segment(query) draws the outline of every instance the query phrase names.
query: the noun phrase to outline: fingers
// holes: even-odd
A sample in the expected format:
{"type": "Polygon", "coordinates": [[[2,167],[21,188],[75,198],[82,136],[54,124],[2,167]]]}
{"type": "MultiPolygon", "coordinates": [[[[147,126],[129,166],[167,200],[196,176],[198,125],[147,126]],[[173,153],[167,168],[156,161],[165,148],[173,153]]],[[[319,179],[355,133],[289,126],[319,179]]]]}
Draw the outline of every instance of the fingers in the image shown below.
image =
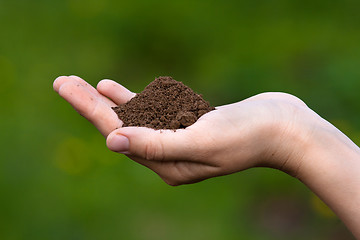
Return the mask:
{"type": "Polygon", "coordinates": [[[77,76],[71,75],[73,76],[61,76],[56,79],[53,84],[53,87],[56,92],[59,92],[60,87],[64,84],[70,82],[78,84],[82,86],[88,91],[92,94],[100,99],[106,103],[110,105],[113,105],[113,102],[109,99],[101,94],[93,87],[91,85],[81,78],[77,76]]]}
{"type": "Polygon", "coordinates": [[[136,95],[136,94],[130,91],[121,85],[111,80],[103,80],[99,82],[97,86],[97,90],[103,95],[108,97],[114,101],[117,105],[122,104],[127,102],[136,95]]]}
{"type": "Polygon", "coordinates": [[[92,123],[93,123],[98,130],[105,136],[106,136],[112,131],[122,125],[122,123],[118,118],[115,112],[111,108],[112,106],[116,106],[116,104],[100,94],[86,82],[78,78],[74,77],[60,77],[55,80],[53,85],[55,91],[73,106],[73,108],[92,123]]]}
{"type": "Polygon", "coordinates": [[[150,161],[203,161],[206,159],[207,151],[204,151],[199,141],[189,129],[182,129],[175,132],[171,130],[154,130],[149,128],[139,127],[127,127],[125,128],[118,129],[109,134],[107,141],[107,145],[110,150],[126,154],[135,157],[144,159],[150,161]]]}

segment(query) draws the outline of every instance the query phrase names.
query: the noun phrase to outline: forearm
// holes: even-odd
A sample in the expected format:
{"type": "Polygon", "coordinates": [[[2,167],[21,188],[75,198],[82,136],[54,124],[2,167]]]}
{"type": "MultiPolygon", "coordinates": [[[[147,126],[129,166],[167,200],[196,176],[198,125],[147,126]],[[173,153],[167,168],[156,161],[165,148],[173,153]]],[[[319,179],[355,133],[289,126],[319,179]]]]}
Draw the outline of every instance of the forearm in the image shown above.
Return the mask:
{"type": "Polygon", "coordinates": [[[315,129],[316,133],[312,137],[301,162],[301,166],[298,178],[305,184],[327,204],[339,217],[355,236],[358,239],[360,239],[360,152],[359,147],[354,144],[351,140],[330,124],[326,123],[315,129]]]}

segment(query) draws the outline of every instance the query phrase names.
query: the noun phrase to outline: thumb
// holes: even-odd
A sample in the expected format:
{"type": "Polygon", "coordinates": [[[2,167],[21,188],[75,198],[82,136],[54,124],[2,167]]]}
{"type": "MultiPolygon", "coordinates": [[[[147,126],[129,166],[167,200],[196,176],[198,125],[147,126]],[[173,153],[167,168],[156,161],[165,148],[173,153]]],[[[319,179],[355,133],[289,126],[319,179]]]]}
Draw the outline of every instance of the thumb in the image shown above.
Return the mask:
{"type": "Polygon", "coordinates": [[[199,154],[201,150],[198,143],[196,145],[196,138],[192,137],[193,134],[191,130],[187,129],[180,129],[175,132],[171,130],[158,130],[142,127],[125,127],[112,131],[107,138],[107,146],[110,150],[131,156],[153,161],[177,161],[196,160],[197,156],[202,155],[199,154]]]}

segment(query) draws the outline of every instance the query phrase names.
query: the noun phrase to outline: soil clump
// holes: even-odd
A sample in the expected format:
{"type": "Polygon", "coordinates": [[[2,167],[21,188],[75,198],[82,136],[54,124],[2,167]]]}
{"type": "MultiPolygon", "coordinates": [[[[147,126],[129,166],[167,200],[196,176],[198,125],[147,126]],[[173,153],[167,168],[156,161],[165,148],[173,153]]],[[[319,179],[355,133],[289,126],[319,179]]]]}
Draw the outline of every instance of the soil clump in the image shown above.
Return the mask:
{"type": "Polygon", "coordinates": [[[167,76],[165,77],[158,77],[146,87],[142,92],[138,94],[126,103],[112,108],[123,122],[123,127],[130,126],[138,126],[156,129],[172,129],[174,130],[187,127],[198,121],[196,120],[206,113],[215,109],[206,101],[202,97],[202,96],[196,93],[190,88],[182,83],[175,80],[167,76]]]}

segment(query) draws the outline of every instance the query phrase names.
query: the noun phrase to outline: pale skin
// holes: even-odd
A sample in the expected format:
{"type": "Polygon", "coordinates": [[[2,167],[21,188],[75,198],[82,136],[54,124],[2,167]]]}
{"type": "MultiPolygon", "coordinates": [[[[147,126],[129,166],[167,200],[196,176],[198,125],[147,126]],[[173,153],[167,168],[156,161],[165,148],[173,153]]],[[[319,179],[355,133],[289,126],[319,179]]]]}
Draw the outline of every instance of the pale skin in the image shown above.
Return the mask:
{"type": "Polygon", "coordinates": [[[133,160],[157,173],[166,183],[173,186],[198,182],[209,178],[238,172],[249,168],[263,166],[279,169],[300,180],[324,201],[339,217],[356,237],[360,240],[360,148],[340,131],[313,111],[302,101],[293,95],[282,93],[263,93],[233,104],[221,106],[203,116],[193,125],[175,132],[171,130],[156,130],[140,127],[122,127],[122,122],[110,107],[129,101],[135,94],[112,80],[101,80],[96,89],[77,76],[63,76],[56,79],[53,85],[55,91],[73,106],[76,111],[91,122],[106,138],[107,146],[110,150],[126,155],[133,160]]]}

